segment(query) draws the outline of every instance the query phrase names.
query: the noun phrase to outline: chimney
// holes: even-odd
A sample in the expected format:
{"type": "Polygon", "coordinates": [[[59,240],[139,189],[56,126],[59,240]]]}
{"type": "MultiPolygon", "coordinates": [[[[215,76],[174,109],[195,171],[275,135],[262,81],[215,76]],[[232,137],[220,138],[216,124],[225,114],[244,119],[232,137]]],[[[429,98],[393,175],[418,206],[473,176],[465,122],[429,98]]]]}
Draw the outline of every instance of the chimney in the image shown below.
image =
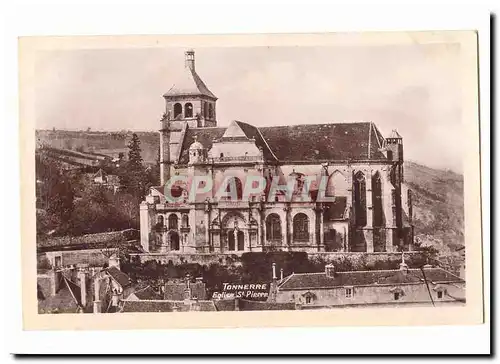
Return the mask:
{"type": "Polygon", "coordinates": [[[193,71],[195,70],[195,58],[194,54],[196,53],[192,49],[185,52],[185,67],[188,68],[193,71]]]}
{"type": "Polygon", "coordinates": [[[81,302],[83,307],[85,307],[87,304],[87,299],[86,274],[85,270],[81,269],[78,272],[78,278],[80,282],[81,296],[81,302]]]}
{"type": "Polygon", "coordinates": [[[282,267],[280,270],[280,280],[283,280],[284,276],[284,271],[282,267]]]}
{"type": "Polygon", "coordinates": [[[275,280],[277,279],[276,272],[276,263],[272,263],[272,279],[275,280]]]}
{"type": "Polygon", "coordinates": [[[117,307],[118,305],[119,300],[119,296],[116,290],[113,290],[112,297],[112,301],[111,303],[113,307],[117,307]]]}
{"type": "Polygon", "coordinates": [[[400,264],[400,270],[404,275],[406,274],[408,270],[408,266],[405,262],[404,256],[404,252],[402,252],[402,260],[400,264]]]}
{"type": "Polygon", "coordinates": [[[93,313],[101,313],[101,309],[100,292],[100,279],[98,276],[94,281],[94,296],[93,309],[93,313]]]}

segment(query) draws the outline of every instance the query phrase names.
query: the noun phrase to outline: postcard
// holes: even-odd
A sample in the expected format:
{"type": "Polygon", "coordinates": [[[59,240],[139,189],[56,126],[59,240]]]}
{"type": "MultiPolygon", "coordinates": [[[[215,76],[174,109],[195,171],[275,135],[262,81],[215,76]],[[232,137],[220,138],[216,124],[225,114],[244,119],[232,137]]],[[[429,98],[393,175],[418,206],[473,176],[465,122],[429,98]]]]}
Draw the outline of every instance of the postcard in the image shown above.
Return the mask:
{"type": "Polygon", "coordinates": [[[402,32],[254,35],[66,37],[21,37],[19,41],[21,135],[23,316],[25,330],[192,328],[225,327],[481,324],[483,319],[481,212],[480,194],[477,35],[475,31],[442,31],[438,32],[402,32]]]}

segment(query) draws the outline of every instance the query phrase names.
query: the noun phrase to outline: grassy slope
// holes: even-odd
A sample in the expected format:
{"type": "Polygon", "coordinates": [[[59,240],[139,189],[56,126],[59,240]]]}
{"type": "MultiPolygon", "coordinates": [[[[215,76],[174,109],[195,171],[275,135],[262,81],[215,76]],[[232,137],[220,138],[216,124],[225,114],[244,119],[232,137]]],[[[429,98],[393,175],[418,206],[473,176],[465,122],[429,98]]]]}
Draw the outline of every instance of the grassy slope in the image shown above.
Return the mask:
{"type": "Polygon", "coordinates": [[[450,171],[438,170],[411,162],[405,162],[405,180],[413,192],[414,199],[415,234],[416,240],[422,241],[422,245],[431,245],[438,249],[443,259],[456,261],[458,254],[455,249],[464,245],[464,216],[463,193],[463,176],[450,171]]]}

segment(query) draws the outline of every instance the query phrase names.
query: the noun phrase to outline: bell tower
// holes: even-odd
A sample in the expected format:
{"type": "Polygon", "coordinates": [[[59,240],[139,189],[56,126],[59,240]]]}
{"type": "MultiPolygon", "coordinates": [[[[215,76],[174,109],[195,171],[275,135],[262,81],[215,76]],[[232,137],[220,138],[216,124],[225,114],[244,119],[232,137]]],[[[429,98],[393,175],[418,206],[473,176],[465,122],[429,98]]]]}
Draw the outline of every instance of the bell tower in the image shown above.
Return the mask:
{"type": "Polygon", "coordinates": [[[183,131],[187,128],[200,128],[217,126],[216,115],[216,104],[217,98],[208,88],[197,73],[195,67],[195,54],[194,50],[187,50],[185,53],[185,63],[184,68],[174,84],[163,96],[166,103],[165,115],[162,119],[162,126],[160,130],[160,144],[161,184],[164,185],[170,177],[172,165],[179,159],[179,155],[182,144],[182,139],[183,131]]]}

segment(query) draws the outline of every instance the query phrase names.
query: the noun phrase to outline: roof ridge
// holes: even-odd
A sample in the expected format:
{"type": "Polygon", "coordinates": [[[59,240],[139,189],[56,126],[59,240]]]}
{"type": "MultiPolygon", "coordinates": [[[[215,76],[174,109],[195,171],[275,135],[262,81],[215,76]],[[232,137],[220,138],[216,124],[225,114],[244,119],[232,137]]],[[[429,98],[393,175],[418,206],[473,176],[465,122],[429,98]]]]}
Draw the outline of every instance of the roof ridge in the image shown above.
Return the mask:
{"type": "Polygon", "coordinates": [[[338,125],[365,124],[369,124],[373,122],[371,121],[357,121],[349,122],[343,121],[345,122],[335,122],[317,123],[297,124],[286,124],[280,125],[260,126],[256,126],[259,128],[272,128],[285,127],[306,126],[315,126],[334,125],[338,125]]]}

